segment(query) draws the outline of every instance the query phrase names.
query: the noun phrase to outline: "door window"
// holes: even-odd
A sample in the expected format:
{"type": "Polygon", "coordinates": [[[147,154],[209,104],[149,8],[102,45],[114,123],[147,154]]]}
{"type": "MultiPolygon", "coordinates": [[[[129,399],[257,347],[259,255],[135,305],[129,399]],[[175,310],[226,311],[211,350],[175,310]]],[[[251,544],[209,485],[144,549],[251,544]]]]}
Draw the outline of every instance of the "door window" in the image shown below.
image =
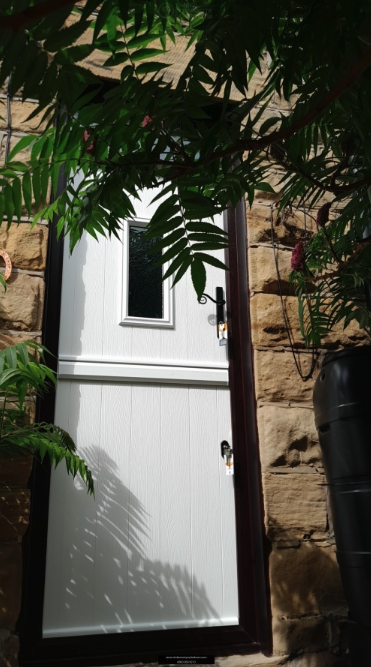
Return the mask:
{"type": "Polygon", "coordinates": [[[145,234],[146,227],[148,220],[137,220],[124,222],[122,253],[123,276],[122,287],[122,308],[121,325],[174,328],[174,321],[173,294],[170,288],[170,279],[163,281],[163,275],[168,265],[160,266],[156,265],[161,256],[161,251],[154,253],[148,253],[158,240],[148,238],[145,234]]]}
{"type": "Polygon", "coordinates": [[[161,257],[161,251],[154,253],[149,253],[158,239],[150,239],[145,236],[145,227],[138,227],[134,225],[129,225],[129,250],[128,303],[128,313],[129,317],[135,317],[157,319],[163,319],[163,295],[162,266],[156,265],[161,257]]]}

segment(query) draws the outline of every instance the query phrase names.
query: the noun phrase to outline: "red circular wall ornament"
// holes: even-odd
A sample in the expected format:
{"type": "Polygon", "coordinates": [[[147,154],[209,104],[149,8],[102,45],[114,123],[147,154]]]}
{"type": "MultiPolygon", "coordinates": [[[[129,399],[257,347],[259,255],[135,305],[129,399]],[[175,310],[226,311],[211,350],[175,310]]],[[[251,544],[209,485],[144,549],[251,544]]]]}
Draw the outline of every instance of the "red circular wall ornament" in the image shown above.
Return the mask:
{"type": "Polygon", "coordinates": [[[10,277],[12,270],[12,263],[9,256],[5,251],[0,249],[0,256],[4,259],[5,265],[5,271],[4,276],[5,282],[10,277]]]}

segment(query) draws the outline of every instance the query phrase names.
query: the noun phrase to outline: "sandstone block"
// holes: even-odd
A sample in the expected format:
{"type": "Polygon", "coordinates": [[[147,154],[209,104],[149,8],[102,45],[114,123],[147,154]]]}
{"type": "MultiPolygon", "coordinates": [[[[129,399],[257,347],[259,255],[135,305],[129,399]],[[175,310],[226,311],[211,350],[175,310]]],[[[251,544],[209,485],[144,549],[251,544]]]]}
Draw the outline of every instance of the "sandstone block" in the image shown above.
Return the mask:
{"type": "Polygon", "coordinates": [[[339,571],[333,546],[322,546],[309,542],[302,542],[300,548],[279,550],[274,547],[270,557],[270,577],[272,608],[273,617],[277,618],[307,615],[320,614],[323,608],[328,608],[330,603],[334,606],[345,606],[339,571]]]}
{"type": "MultiPolygon", "coordinates": [[[[5,158],[6,138],[6,134],[0,135],[0,160],[2,164],[5,158]]],[[[26,162],[30,159],[30,149],[24,149],[18,153],[16,157],[17,161],[26,162]]],[[[18,142],[21,137],[17,136],[12,136],[10,142],[10,151],[12,151],[14,147],[18,142]]]]}
{"type": "MultiPolygon", "coordinates": [[[[33,397],[29,396],[30,397],[26,397],[24,404],[23,423],[28,424],[32,423],[35,419],[36,408],[35,401],[33,397]]],[[[19,410],[19,404],[15,397],[8,397],[6,404],[7,409],[15,410],[19,410]]],[[[3,408],[4,402],[0,397],[0,410],[3,408]]]]}
{"type": "Polygon", "coordinates": [[[323,652],[311,653],[301,655],[296,657],[289,663],[291,667],[336,667],[339,662],[339,655],[335,655],[327,650],[323,652]]]}
{"type": "Polygon", "coordinates": [[[298,650],[308,652],[324,650],[327,648],[326,643],[326,629],[327,623],[325,617],[318,615],[299,618],[273,618],[273,653],[281,655],[294,652],[298,650]]]}
{"type": "MultiPolygon", "coordinates": [[[[162,76],[166,82],[170,82],[176,85],[182,73],[194,54],[195,50],[194,44],[186,51],[188,39],[186,38],[178,37],[175,46],[171,43],[167,44],[166,52],[152,58],[153,62],[160,61],[169,65],[163,72],[162,76]]],[[[79,62],[80,66],[84,67],[97,76],[112,80],[120,80],[122,65],[112,66],[105,66],[105,62],[110,55],[98,50],[94,50],[87,58],[79,62]]],[[[76,40],[76,44],[90,44],[92,40],[92,31],[88,30],[76,40]]],[[[230,96],[231,100],[241,99],[241,94],[233,84],[230,96]]],[[[151,44],[151,48],[162,48],[159,40],[154,40],[151,44]]],[[[69,26],[76,21],[75,17],[69,17],[66,22],[69,26]]],[[[209,87],[203,84],[206,90],[209,87]]]]}
{"type": "MultiPolygon", "coordinates": [[[[251,297],[250,303],[251,313],[252,341],[254,345],[262,345],[267,346],[280,344],[288,345],[289,341],[285,327],[280,296],[276,295],[259,293],[251,297]]],[[[360,330],[357,322],[352,321],[344,331],[341,323],[337,325],[332,332],[323,338],[323,348],[336,349],[342,346],[350,346],[369,342],[369,338],[364,331],[360,330]]],[[[303,348],[304,344],[300,331],[298,314],[297,299],[293,296],[283,296],[283,304],[291,332],[291,336],[296,347],[303,348]]]]}
{"type": "MultiPolygon", "coordinates": [[[[17,334],[7,333],[0,333],[0,350],[4,349],[9,346],[15,345],[21,343],[25,343],[29,341],[38,342],[42,342],[39,336],[28,334],[30,333],[21,333],[17,334]]],[[[1,304],[1,298],[0,301],[1,304]]]]}
{"type": "Polygon", "coordinates": [[[0,544],[0,627],[11,630],[13,630],[19,614],[21,598],[22,557],[21,552],[21,543],[9,542],[0,544]]]}
{"type": "Polygon", "coordinates": [[[254,202],[256,206],[262,203],[267,203],[272,204],[279,200],[282,187],[281,179],[283,174],[280,170],[276,169],[272,169],[267,175],[264,180],[264,182],[268,182],[272,188],[274,192],[268,192],[264,190],[255,190],[255,197],[254,202]]]}
{"type": "MultiPolygon", "coordinates": [[[[280,343],[286,345],[290,344],[288,338],[283,317],[280,298],[278,295],[262,294],[258,293],[251,297],[250,303],[251,313],[252,341],[254,345],[263,345],[268,346],[280,343]]],[[[283,296],[283,303],[293,339],[298,346],[304,347],[304,342],[301,336],[299,325],[297,301],[296,297],[290,296],[283,296]]]]}
{"type": "Polygon", "coordinates": [[[19,488],[26,487],[32,468],[33,462],[33,458],[31,454],[25,454],[1,459],[0,466],[0,496],[3,490],[1,487],[12,488],[17,487],[19,488]]]}
{"type": "Polygon", "coordinates": [[[236,655],[225,657],[218,657],[215,662],[216,667],[279,667],[282,663],[282,657],[275,657],[277,656],[268,657],[261,654],[257,654],[253,655],[236,655]]]}
{"type": "Polygon", "coordinates": [[[48,228],[44,225],[38,225],[31,230],[31,224],[23,223],[18,226],[12,225],[8,231],[5,227],[0,227],[0,248],[6,251],[9,255],[14,267],[29,270],[43,270],[45,267],[47,246],[48,228]]]}
{"type": "MultiPolygon", "coordinates": [[[[269,106],[266,107],[255,126],[256,130],[258,131],[265,121],[271,118],[277,118],[277,124],[271,127],[270,132],[273,131],[278,130],[281,125],[282,121],[282,115],[288,116],[288,110],[281,107],[279,111],[278,111],[277,107],[270,103],[269,106]]],[[[260,105],[255,106],[256,111],[260,110],[260,105]]],[[[272,95],[272,101],[275,99],[272,95]]]]}
{"type": "Polygon", "coordinates": [[[30,493],[28,489],[18,490],[8,490],[4,488],[0,490],[0,540],[3,541],[16,539],[18,535],[23,535],[28,527],[30,506],[30,493]]]}
{"type": "MultiPolygon", "coordinates": [[[[305,230],[311,234],[316,231],[316,226],[313,218],[306,215],[304,220],[304,215],[301,211],[289,210],[279,213],[275,207],[273,209],[273,225],[275,242],[293,247],[298,241],[305,239],[305,230]]],[[[271,208],[266,201],[264,205],[260,205],[256,202],[251,209],[247,206],[247,215],[248,239],[250,243],[267,243],[271,244],[271,226],[270,222],[271,214],[271,208]]]]}
{"type": "Polygon", "coordinates": [[[353,319],[345,330],[341,322],[336,325],[331,333],[329,334],[323,339],[325,347],[332,348],[354,346],[362,344],[370,344],[370,339],[367,333],[359,328],[359,324],[353,319]]]}
{"type": "MultiPolygon", "coordinates": [[[[273,248],[265,246],[250,248],[248,254],[250,291],[254,292],[279,293],[279,286],[273,248]]],[[[294,295],[294,287],[289,285],[289,276],[291,272],[291,251],[287,250],[275,250],[280,280],[281,290],[283,294],[290,294],[294,295]]]]}
{"type": "MultiPolygon", "coordinates": [[[[44,119],[43,123],[41,123],[43,113],[30,120],[27,119],[35,109],[37,105],[35,102],[26,101],[24,102],[13,100],[11,102],[11,116],[12,130],[27,133],[40,133],[45,129],[47,121],[44,119]]],[[[2,99],[0,101],[0,130],[6,130],[6,100],[2,99]]]]}
{"type": "Polygon", "coordinates": [[[261,61],[261,72],[257,68],[253,75],[249,84],[249,89],[252,93],[256,94],[260,92],[263,88],[265,84],[265,80],[269,73],[269,65],[267,55],[266,53],[265,56],[261,61]]]}
{"type": "Polygon", "coordinates": [[[313,410],[297,408],[288,408],[271,405],[258,407],[257,414],[261,461],[263,468],[282,466],[321,465],[321,455],[316,428],[315,429],[313,410]]]}
{"type": "MultiPolygon", "coordinates": [[[[313,378],[304,382],[299,377],[291,351],[255,350],[254,356],[255,372],[255,382],[256,396],[258,400],[275,401],[312,402],[313,386],[319,371],[320,361],[317,362],[313,378]]],[[[310,371],[312,356],[303,352],[297,355],[299,364],[302,371],[305,374],[310,371]]]]}
{"type": "Polygon", "coordinates": [[[284,109],[291,110],[293,107],[294,102],[297,96],[293,95],[290,96],[290,101],[285,100],[282,95],[281,98],[275,90],[270,99],[270,107],[274,108],[275,106],[279,109],[284,109]]]}
{"type": "Polygon", "coordinates": [[[324,484],[325,478],[313,469],[313,472],[290,472],[273,474],[269,472],[263,473],[263,490],[266,526],[269,539],[274,540],[279,538],[290,539],[300,539],[307,535],[311,535],[325,537],[327,521],[327,510],[325,489],[324,484]]]}
{"type": "Polygon", "coordinates": [[[7,291],[0,294],[0,328],[7,329],[7,328],[24,331],[29,330],[33,331],[41,329],[42,308],[42,304],[44,289],[44,284],[42,278],[21,274],[13,274],[7,284],[7,291]]]}
{"type": "Polygon", "coordinates": [[[9,638],[5,640],[3,645],[2,650],[0,657],[0,667],[18,667],[19,639],[17,635],[12,634],[9,638]]]}

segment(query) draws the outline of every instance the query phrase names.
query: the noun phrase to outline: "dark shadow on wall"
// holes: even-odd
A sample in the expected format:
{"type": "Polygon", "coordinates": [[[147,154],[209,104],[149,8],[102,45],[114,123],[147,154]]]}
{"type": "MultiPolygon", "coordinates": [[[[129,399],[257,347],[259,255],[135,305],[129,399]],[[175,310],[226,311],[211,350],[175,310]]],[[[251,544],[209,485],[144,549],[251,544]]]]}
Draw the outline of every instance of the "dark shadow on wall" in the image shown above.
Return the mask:
{"type": "Polygon", "coordinates": [[[285,539],[284,527],[275,522],[272,526],[276,539],[272,546],[270,557],[270,578],[274,647],[275,651],[295,655],[302,652],[327,651],[329,655],[329,666],[333,657],[340,655],[346,648],[346,618],[347,612],[334,545],[329,541],[315,541],[310,539],[294,540],[285,539]]]}
{"type": "Polygon", "coordinates": [[[120,632],[119,626],[130,626],[120,631],[130,631],[138,623],[169,621],[178,621],[180,627],[194,617],[206,619],[217,618],[217,613],[210,603],[203,585],[183,567],[146,558],[143,547],[143,541],[149,530],[151,517],[138,498],[120,481],[114,461],[97,447],[93,446],[86,452],[82,452],[95,478],[99,477],[95,502],[89,498],[83,498],[81,494],[86,494],[85,488],[70,487],[74,497],[75,514],[73,521],[75,537],[61,556],[63,567],[68,569],[68,584],[61,588],[63,626],[69,626],[68,617],[73,627],[79,617],[78,626],[88,626],[90,622],[83,619],[79,610],[100,609],[95,625],[100,625],[99,619],[104,619],[100,632],[120,632]],[[86,512],[90,502],[94,504],[94,510],[86,512]],[[95,578],[98,583],[96,590],[92,590],[95,578]],[[94,577],[89,576],[93,569],[95,573],[94,577]]]}

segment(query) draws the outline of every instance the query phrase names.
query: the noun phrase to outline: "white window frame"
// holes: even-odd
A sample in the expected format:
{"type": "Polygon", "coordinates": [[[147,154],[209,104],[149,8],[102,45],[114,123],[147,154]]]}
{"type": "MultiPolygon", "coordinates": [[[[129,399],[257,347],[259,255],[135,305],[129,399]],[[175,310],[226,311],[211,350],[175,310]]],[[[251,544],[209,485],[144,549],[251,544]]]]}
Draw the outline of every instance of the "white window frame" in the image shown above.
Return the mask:
{"type": "MultiPolygon", "coordinates": [[[[122,242],[121,246],[122,258],[122,287],[121,310],[121,318],[119,324],[123,326],[145,327],[152,328],[164,328],[175,329],[174,318],[174,289],[171,289],[170,277],[163,281],[163,318],[150,318],[129,316],[128,312],[129,300],[129,234],[130,226],[133,226],[145,228],[149,223],[149,219],[137,218],[123,221],[122,242]]],[[[163,273],[168,269],[169,262],[163,264],[163,273]]]]}

